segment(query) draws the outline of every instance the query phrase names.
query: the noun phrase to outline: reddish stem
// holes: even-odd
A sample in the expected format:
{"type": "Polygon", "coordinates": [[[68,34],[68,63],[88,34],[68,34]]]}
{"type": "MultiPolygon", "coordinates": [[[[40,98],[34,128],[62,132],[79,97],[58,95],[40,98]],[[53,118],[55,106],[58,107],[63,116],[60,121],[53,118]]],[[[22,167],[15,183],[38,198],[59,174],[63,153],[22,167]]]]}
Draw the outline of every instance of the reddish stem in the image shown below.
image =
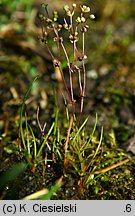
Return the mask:
{"type": "Polygon", "coordinates": [[[71,97],[72,109],[72,113],[74,117],[75,111],[75,103],[73,89],[73,79],[71,69],[69,60],[66,50],[62,41],[61,40],[61,45],[63,50],[66,57],[68,68],[69,73],[70,87],[71,97]]]}
{"type": "Polygon", "coordinates": [[[84,102],[84,99],[86,87],[86,73],[84,59],[84,54],[85,56],[84,49],[84,44],[85,40],[84,35],[84,31],[82,34],[82,64],[83,78],[83,85],[81,97],[80,107],[80,111],[79,120],[80,120],[82,114],[84,102]]]}

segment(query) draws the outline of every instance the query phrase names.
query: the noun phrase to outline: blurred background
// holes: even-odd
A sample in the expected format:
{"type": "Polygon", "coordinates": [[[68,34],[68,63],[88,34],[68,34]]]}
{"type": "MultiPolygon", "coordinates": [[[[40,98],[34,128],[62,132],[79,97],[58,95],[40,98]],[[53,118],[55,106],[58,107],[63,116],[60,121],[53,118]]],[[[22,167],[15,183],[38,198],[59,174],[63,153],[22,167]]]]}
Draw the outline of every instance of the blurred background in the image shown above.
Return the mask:
{"type": "MultiPolygon", "coordinates": [[[[88,115],[95,117],[95,113],[98,113],[99,119],[99,124],[104,126],[106,130],[115,129],[118,139],[123,142],[134,134],[135,120],[135,66],[134,62],[135,56],[135,0],[111,0],[67,1],[60,1],[20,0],[1,0],[0,3],[0,130],[10,141],[15,139],[18,135],[17,129],[18,125],[20,104],[25,93],[33,79],[38,75],[39,79],[35,82],[28,100],[27,101],[27,108],[29,119],[34,126],[35,123],[37,106],[40,106],[40,114],[41,122],[50,121],[51,116],[53,119],[54,101],[54,89],[59,89],[59,83],[49,55],[43,44],[38,40],[38,36],[41,35],[41,26],[38,18],[38,14],[41,10],[41,3],[47,3],[50,13],[54,10],[58,11],[62,20],[64,15],[62,9],[65,4],[71,5],[74,3],[81,5],[85,4],[91,7],[91,12],[97,17],[90,24],[90,29],[86,37],[86,53],[88,58],[86,63],[87,73],[87,87],[84,112],[84,118],[88,115]]],[[[62,97],[60,95],[60,105],[61,109],[65,109],[62,97]]],[[[71,47],[71,44],[65,40],[64,43],[69,51],[71,47]]],[[[55,53],[55,47],[52,43],[52,48],[55,53]]]]}

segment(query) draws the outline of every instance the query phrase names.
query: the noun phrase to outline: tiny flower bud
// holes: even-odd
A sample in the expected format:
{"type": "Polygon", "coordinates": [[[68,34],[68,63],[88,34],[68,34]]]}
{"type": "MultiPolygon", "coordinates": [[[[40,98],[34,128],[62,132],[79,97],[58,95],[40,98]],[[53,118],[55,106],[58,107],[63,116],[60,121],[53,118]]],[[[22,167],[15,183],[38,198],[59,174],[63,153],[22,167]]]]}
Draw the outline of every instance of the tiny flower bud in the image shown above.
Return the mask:
{"type": "Polygon", "coordinates": [[[81,18],[79,17],[77,17],[76,21],[77,23],[81,23],[81,18]]]}
{"type": "Polygon", "coordinates": [[[61,37],[59,37],[59,42],[62,43],[63,42],[63,38],[61,37]]]}
{"type": "Polygon", "coordinates": [[[88,56],[84,55],[84,59],[87,59],[87,57],[88,56]]]}
{"type": "Polygon", "coordinates": [[[65,12],[67,13],[67,16],[72,16],[73,15],[70,10],[65,12]]]}
{"type": "Polygon", "coordinates": [[[57,39],[59,38],[55,37],[53,39],[54,42],[57,42],[59,40],[57,39]]]}
{"type": "Polygon", "coordinates": [[[49,17],[48,19],[47,17],[46,22],[48,25],[52,24],[52,21],[49,17]]]}
{"type": "Polygon", "coordinates": [[[53,18],[54,22],[56,22],[58,18],[58,13],[59,12],[55,11],[53,13],[53,18]]]}
{"type": "Polygon", "coordinates": [[[87,31],[89,27],[90,26],[86,25],[81,28],[81,32],[87,32],[87,31]]]}
{"type": "Polygon", "coordinates": [[[41,18],[42,20],[43,16],[42,14],[37,15],[40,17],[38,18],[41,18]]]}
{"type": "Polygon", "coordinates": [[[46,7],[47,9],[48,4],[46,4],[42,3],[41,6],[41,7],[45,9],[46,7]]]}
{"type": "Polygon", "coordinates": [[[95,15],[94,14],[90,14],[90,16],[88,16],[92,19],[95,19],[95,15]]]}
{"type": "Polygon", "coordinates": [[[79,39],[77,36],[78,34],[78,32],[74,32],[76,33],[70,34],[69,38],[71,43],[77,42],[79,39]]]}
{"type": "Polygon", "coordinates": [[[74,3],[72,4],[73,8],[76,8],[76,4],[74,3]]]}
{"type": "Polygon", "coordinates": [[[56,58],[55,60],[54,58],[53,63],[55,67],[60,67],[60,60],[59,62],[56,58]]]}
{"type": "Polygon", "coordinates": [[[68,29],[68,24],[66,23],[62,25],[64,26],[63,27],[66,29],[68,29]]]}
{"type": "Polygon", "coordinates": [[[38,15],[38,16],[40,20],[40,21],[44,21],[45,19],[45,17],[41,14],[38,15]]]}
{"type": "Polygon", "coordinates": [[[64,25],[63,23],[63,27],[67,30],[70,30],[71,29],[71,25],[68,25],[66,22],[64,25]]]}
{"type": "Polygon", "coordinates": [[[58,32],[59,31],[62,29],[62,25],[60,23],[57,28],[58,32]]]}
{"type": "Polygon", "coordinates": [[[64,9],[66,12],[70,10],[69,6],[67,4],[66,6],[65,4],[64,9]]]}
{"type": "Polygon", "coordinates": [[[81,17],[81,22],[85,23],[84,22],[86,21],[85,17],[81,17]]]}

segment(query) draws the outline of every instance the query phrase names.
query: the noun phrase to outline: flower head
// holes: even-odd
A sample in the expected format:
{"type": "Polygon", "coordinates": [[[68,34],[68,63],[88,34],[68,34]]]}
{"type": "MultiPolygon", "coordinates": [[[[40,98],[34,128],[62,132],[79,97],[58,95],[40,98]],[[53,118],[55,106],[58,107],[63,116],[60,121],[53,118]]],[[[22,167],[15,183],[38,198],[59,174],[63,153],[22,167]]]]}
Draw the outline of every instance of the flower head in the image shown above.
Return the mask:
{"type": "Polygon", "coordinates": [[[63,26],[66,30],[70,30],[72,26],[69,24],[67,24],[67,22],[65,18],[64,17],[64,22],[63,26]]]}
{"type": "Polygon", "coordinates": [[[68,5],[65,5],[64,7],[65,13],[66,11],[67,16],[72,16],[71,10],[70,9],[68,5]]]}
{"type": "Polygon", "coordinates": [[[49,4],[46,4],[42,3],[41,6],[42,8],[46,9],[48,5],[49,4]]]}
{"type": "Polygon", "coordinates": [[[65,4],[64,9],[66,12],[70,10],[69,6],[67,4],[66,6],[65,4]]]}
{"type": "Polygon", "coordinates": [[[86,31],[90,28],[88,27],[90,26],[86,25],[81,28],[81,32],[88,32],[86,31]]]}
{"type": "Polygon", "coordinates": [[[64,9],[68,17],[69,16],[73,16],[75,11],[76,6],[75,2],[72,6],[73,6],[73,10],[71,11],[69,6],[67,5],[64,6],[64,9]]]}
{"type": "Polygon", "coordinates": [[[89,7],[85,5],[81,6],[80,6],[83,13],[87,13],[90,12],[90,7],[89,7]]]}
{"type": "Polygon", "coordinates": [[[74,32],[76,33],[70,34],[69,38],[71,43],[77,42],[79,40],[78,36],[78,32],[74,32]]]}

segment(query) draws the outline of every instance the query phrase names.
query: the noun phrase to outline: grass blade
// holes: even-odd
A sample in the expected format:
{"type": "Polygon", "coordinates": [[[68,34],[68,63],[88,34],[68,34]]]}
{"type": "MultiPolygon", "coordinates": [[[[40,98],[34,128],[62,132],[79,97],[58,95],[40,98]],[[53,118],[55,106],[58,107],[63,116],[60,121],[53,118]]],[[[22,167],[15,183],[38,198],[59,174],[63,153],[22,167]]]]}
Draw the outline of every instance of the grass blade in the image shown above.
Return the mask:
{"type": "Polygon", "coordinates": [[[34,146],[34,157],[36,160],[37,154],[37,148],[36,139],[33,131],[30,125],[28,123],[28,126],[30,130],[33,140],[34,146]]]}
{"type": "Polygon", "coordinates": [[[27,196],[21,199],[22,200],[27,200],[38,199],[42,196],[47,194],[48,193],[48,189],[43,189],[39,191],[38,191],[27,196]]]}
{"type": "Polygon", "coordinates": [[[22,141],[22,142],[24,149],[27,149],[24,136],[23,125],[23,115],[25,108],[25,103],[30,92],[32,88],[34,83],[38,78],[38,76],[36,76],[32,82],[33,83],[30,83],[29,87],[26,92],[23,98],[23,100],[20,110],[20,118],[19,127],[19,131],[22,141]]]}
{"type": "Polygon", "coordinates": [[[72,141],[73,143],[75,141],[78,136],[80,132],[87,122],[89,118],[88,116],[83,123],[77,131],[72,141]]]}
{"type": "Polygon", "coordinates": [[[52,131],[54,127],[54,123],[55,124],[53,121],[52,125],[45,138],[37,154],[37,159],[39,157],[41,153],[44,146],[45,146],[46,142],[52,131]]]}

